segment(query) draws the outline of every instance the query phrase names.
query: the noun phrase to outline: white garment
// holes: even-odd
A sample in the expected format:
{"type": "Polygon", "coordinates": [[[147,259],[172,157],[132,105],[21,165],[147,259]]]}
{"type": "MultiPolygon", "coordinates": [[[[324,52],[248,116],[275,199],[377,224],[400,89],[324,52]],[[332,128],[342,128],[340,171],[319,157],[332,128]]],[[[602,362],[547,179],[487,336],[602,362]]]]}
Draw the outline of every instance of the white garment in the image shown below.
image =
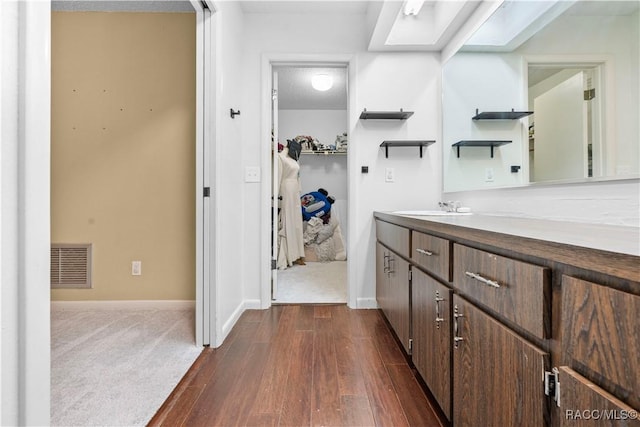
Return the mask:
{"type": "Polygon", "coordinates": [[[299,178],[299,164],[288,155],[288,149],[286,148],[278,154],[279,188],[279,196],[283,197],[280,203],[281,208],[279,215],[279,248],[277,265],[280,270],[292,266],[294,261],[305,256],[304,252],[302,215],[300,198],[301,188],[299,178]]]}

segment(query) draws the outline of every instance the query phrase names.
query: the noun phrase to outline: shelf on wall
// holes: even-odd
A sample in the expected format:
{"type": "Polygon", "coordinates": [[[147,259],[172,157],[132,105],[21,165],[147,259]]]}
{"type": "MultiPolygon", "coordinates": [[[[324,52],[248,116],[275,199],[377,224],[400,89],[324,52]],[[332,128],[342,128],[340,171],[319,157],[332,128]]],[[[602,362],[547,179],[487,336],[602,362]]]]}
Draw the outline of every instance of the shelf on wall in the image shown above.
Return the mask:
{"type": "Polygon", "coordinates": [[[512,140],[462,140],[453,144],[452,146],[457,148],[457,157],[460,158],[460,147],[491,147],[491,158],[495,157],[494,156],[494,147],[496,147],[512,143],[512,140]]]}
{"type": "Polygon", "coordinates": [[[486,112],[480,112],[476,108],[476,115],[471,120],[516,120],[533,114],[533,111],[514,111],[514,108],[510,111],[486,112]]]}
{"type": "Polygon", "coordinates": [[[310,150],[306,150],[308,151],[301,151],[301,154],[306,155],[347,155],[347,151],[327,150],[318,150],[314,151],[310,150]]]}
{"type": "Polygon", "coordinates": [[[423,156],[423,148],[432,144],[435,143],[435,140],[390,140],[384,141],[379,146],[385,148],[385,157],[388,158],[388,151],[389,147],[419,147],[420,158],[424,157],[423,156]]]}
{"type": "Polygon", "coordinates": [[[368,111],[364,109],[360,116],[360,119],[365,120],[405,120],[412,116],[415,113],[408,111],[403,111],[401,108],[400,111],[368,111]]]}

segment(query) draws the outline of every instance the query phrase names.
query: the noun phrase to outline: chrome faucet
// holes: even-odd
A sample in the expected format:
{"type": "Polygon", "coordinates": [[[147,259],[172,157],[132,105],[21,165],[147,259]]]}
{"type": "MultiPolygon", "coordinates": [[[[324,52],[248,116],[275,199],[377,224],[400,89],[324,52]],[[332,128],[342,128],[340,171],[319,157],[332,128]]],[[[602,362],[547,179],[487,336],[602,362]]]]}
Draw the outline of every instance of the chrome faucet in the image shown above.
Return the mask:
{"type": "Polygon", "coordinates": [[[458,201],[449,201],[445,202],[440,202],[438,203],[439,207],[444,208],[445,208],[447,212],[457,212],[457,211],[460,206],[460,202],[458,201]]]}

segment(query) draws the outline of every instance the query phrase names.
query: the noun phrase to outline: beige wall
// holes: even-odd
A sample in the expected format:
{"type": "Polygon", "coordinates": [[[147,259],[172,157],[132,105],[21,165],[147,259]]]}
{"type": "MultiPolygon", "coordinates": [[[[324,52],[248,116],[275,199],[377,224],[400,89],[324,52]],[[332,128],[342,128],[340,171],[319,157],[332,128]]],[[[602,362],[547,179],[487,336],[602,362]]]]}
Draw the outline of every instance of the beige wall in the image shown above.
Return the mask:
{"type": "Polygon", "coordinates": [[[130,300],[195,299],[195,14],[179,13],[94,13],[60,12],[52,14],[52,144],[51,187],[52,243],[93,243],[93,289],[69,290],[52,290],[52,300],[130,300]],[[131,276],[131,260],[142,260],[142,276],[131,276]]]}

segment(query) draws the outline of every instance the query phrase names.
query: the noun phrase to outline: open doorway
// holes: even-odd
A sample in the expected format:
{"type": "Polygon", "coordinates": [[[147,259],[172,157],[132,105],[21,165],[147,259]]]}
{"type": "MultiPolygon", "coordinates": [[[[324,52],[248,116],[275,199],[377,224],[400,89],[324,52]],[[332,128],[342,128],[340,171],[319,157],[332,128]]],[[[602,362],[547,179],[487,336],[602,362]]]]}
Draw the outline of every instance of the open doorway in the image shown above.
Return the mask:
{"type": "Polygon", "coordinates": [[[272,163],[272,200],[274,200],[272,230],[272,253],[276,266],[272,278],[272,303],[347,303],[347,293],[348,177],[348,104],[346,64],[287,64],[273,66],[273,80],[274,92],[272,110],[274,145],[272,163]]]}

